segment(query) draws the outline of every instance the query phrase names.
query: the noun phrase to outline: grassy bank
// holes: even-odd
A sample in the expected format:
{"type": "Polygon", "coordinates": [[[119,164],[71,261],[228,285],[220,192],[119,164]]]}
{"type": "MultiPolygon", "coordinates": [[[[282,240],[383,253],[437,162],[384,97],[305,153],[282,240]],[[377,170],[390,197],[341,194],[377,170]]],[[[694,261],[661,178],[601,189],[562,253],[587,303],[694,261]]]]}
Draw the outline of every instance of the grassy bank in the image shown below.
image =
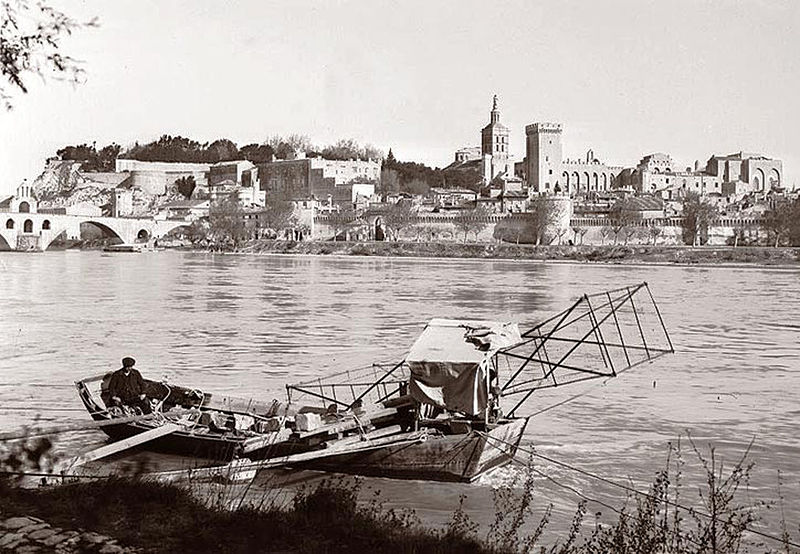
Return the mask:
{"type": "Polygon", "coordinates": [[[492,552],[475,539],[451,533],[428,530],[416,524],[411,517],[375,506],[359,506],[356,500],[358,490],[334,480],[325,481],[313,490],[299,491],[287,510],[243,508],[228,510],[210,507],[186,490],[176,486],[122,479],[115,479],[35,489],[0,486],[0,504],[4,518],[14,515],[34,515],[55,526],[70,529],[87,529],[113,537],[124,545],[143,549],[147,552],[243,552],[387,552],[475,553],[492,552]]]}
{"type": "Polygon", "coordinates": [[[665,468],[656,473],[650,488],[634,493],[628,484],[618,485],[630,492],[617,501],[617,507],[602,502],[601,506],[616,518],[591,521],[587,496],[570,488],[581,497],[571,527],[543,544],[553,507],[539,506],[539,516],[533,515],[537,497],[533,480],[542,471],[529,462],[521,479],[493,490],[494,520],[487,530],[480,530],[463,509],[463,496],[447,526],[436,530],[425,526],[413,512],[388,510],[378,496],[359,502],[361,482],[331,477],[312,487],[299,489],[288,503],[259,502],[219,502],[208,489],[196,488],[192,491],[180,487],[123,477],[32,489],[20,488],[0,476],[0,544],[2,540],[2,520],[14,516],[34,516],[57,528],[90,531],[114,538],[119,544],[146,552],[303,552],[480,553],[619,554],[739,554],[743,553],[798,554],[800,545],[793,536],[798,527],[780,518],[780,531],[765,534],[762,516],[773,509],[783,514],[783,494],[779,475],[776,501],[752,501],[749,486],[752,464],[743,457],[731,465],[716,457],[713,448],[705,455],[690,441],[695,461],[687,466],[679,442],[670,445],[665,468]],[[699,472],[685,472],[692,464],[699,472]]]}
{"type": "Polygon", "coordinates": [[[800,248],[741,247],[709,246],[700,247],[635,245],[631,246],[616,245],[596,246],[540,246],[511,244],[400,242],[350,242],[314,241],[302,242],[266,240],[250,241],[236,251],[246,253],[261,254],[270,253],[319,255],[385,256],[404,257],[507,259],[554,261],[625,263],[648,263],[702,265],[727,264],[784,265],[800,265],[800,248]]]}

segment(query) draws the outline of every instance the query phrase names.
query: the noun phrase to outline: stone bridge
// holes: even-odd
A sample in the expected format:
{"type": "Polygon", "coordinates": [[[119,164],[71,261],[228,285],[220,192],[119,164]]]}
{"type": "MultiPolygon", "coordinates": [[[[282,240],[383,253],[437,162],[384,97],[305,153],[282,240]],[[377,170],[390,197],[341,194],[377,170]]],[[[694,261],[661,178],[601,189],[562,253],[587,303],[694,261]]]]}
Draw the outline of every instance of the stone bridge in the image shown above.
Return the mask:
{"type": "Polygon", "coordinates": [[[159,238],[179,227],[189,225],[185,220],[156,220],[152,218],[123,218],[37,213],[0,212],[0,250],[46,250],[59,235],[66,233],[68,239],[80,239],[80,226],[84,223],[90,224],[113,236],[119,237],[125,245],[159,238]]]}

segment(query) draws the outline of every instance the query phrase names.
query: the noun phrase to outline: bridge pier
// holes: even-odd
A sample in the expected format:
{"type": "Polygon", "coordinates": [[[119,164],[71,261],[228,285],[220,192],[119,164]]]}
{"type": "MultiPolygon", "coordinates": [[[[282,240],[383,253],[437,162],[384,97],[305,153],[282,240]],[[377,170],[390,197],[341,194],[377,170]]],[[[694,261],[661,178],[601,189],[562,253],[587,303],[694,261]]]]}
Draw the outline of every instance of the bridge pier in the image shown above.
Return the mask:
{"type": "Polygon", "coordinates": [[[178,227],[189,225],[187,221],[163,220],[156,220],[152,218],[121,218],[82,216],[42,213],[0,212],[0,249],[21,250],[26,251],[30,250],[45,251],[61,233],[66,233],[68,239],[80,240],[80,228],[82,223],[90,223],[110,234],[114,235],[127,244],[159,238],[178,227]]]}

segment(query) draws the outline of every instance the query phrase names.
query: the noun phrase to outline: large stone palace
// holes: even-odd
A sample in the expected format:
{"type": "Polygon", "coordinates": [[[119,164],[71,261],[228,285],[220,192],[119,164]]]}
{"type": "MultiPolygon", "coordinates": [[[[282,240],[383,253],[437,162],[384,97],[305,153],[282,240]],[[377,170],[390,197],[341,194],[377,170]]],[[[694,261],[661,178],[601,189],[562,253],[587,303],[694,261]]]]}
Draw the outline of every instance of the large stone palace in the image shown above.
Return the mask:
{"type": "Polygon", "coordinates": [[[782,161],[755,153],[741,152],[725,155],[712,155],[703,166],[697,160],[692,168],[679,169],[670,155],[662,153],[654,153],[643,157],[636,166],[628,167],[603,162],[590,149],[582,159],[565,158],[563,154],[563,125],[556,122],[534,122],[525,127],[526,146],[524,160],[514,163],[509,148],[510,130],[501,123],[497,97],[495,94],[489,122],[481,131],[481,147],[464,147],[456,151],[454,165],[480,161],[483,184],[487,185],[493,180],[516,176],[522,179],[529,196],[541,194],[577,197],[618,190],[633,193],[654,195],[666,200],[677,200],[690,191],[702,194],[730,198],[738,198],[751,193],[766,193],[773,189],[782,190],[784,186],[782,161]]]}

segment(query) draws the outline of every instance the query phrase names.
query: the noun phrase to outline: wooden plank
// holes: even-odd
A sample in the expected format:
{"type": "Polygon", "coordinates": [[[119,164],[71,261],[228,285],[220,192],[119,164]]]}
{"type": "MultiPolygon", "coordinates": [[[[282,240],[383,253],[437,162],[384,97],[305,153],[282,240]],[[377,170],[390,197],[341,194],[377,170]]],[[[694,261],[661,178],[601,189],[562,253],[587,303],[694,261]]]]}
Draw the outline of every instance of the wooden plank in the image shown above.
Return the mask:
{"type": "Polygon", "coordinates": [[[119,441],[112,443],[82,454],[67,460],[57,470],[58,472],[67,471],[71,469],[82,465],[88,462],[97,460],[112,455],[172,433],[180,429],[182,426],[172,423],[166,423],[158,427],[119,441]]]}
{"type": "MultiPolygon", "coordinates": [[[[391,446],[396,446],[424,442],[427,438],[427,433],[423,431],[415,431],[386,436],[376,436],[371,440],[348,441],[341,444],[337,441],[334,445],[328,448],[301,453],[255,462],[243,463],[241,459],[222,466],[162,472],[147,474],[142,477],[168,482],[189,479],[206,479],[221,475],[232,474],[248,470],[255,470],[273,468],[345,454],[363,452],[391,446]]],[[[374,432],[380,434],[383,430],[378,430],[374,432]]]]}

